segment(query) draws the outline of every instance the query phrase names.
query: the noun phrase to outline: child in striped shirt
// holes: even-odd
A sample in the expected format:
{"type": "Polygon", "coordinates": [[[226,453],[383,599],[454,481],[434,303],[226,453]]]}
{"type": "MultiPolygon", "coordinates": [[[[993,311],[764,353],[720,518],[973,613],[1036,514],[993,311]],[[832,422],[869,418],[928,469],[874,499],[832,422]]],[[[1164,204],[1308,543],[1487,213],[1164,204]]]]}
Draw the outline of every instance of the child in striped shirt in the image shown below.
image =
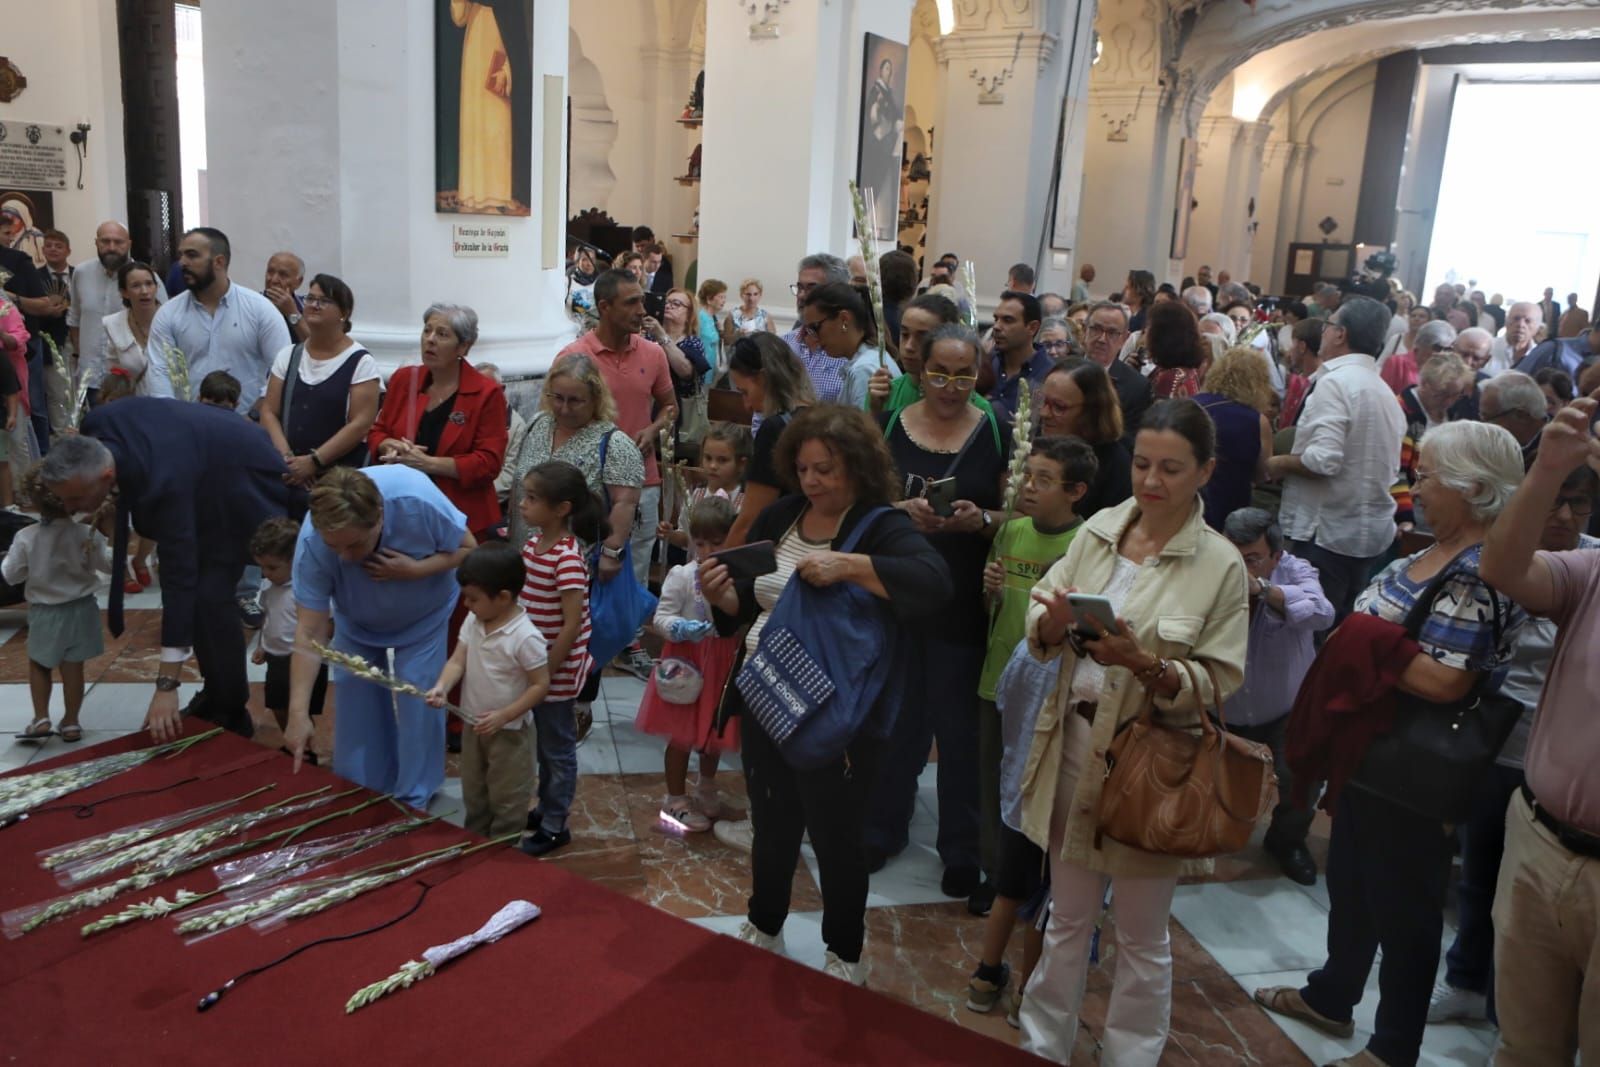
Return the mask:
{"type": "Polygon", "coordinates": [[[577,732],[574,705],[593,666],[588,653],[590,622],[588,602],[589,573],[578,540],[594,544],[608,533],[601,503],[589,489],[582,471],[567,462],[551,461],[532,468],[524,478],[521,515],[531,532],[522,552],[526,578],[519,601],[549,645],[550,688],[543,702],[533,710],[537,730],[538,804],[528,815],[529,834],[520,847],[531,856],[544,855],[571,842],[566,823],[577,785],[577,732]]]}

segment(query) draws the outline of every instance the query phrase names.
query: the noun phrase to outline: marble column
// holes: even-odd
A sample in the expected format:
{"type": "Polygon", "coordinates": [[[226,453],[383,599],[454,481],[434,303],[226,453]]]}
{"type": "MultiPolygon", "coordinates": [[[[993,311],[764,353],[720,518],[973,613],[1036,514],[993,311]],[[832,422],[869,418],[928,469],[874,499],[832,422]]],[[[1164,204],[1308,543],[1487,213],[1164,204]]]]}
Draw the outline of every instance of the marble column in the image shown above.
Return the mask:
{"type": "Polygon", "coordinates": [[[532,6],[531,217],[436,214],[434,150],[434,10],[431,0],[342,0],[337,5],[301,0],[267,4],[223,4],[205,9],[209,223],[230,234],[235,282],[259,288],[267,256],[284,247],[303,256],[309,273],[325,271],[342,276],[355,292],[354,334],[387,368],[417,360],[422,311],[434,300],[467,304],[478,311],[482,330],[474,355],[513,375],[540,373],[574,331],[563,310],[565,103],[568,54],[567,5],[539,2],[532,6]],[[464,258],[455,255],[454,226],[504,226],[507,252],[502,258],[464,258]]]}
{"type": "Polygon", "coordinates": [[[908,37],[912,0],[836,0],[826,4],[803,0],[744,5],[718,1],[706,6],[706,113],[703,134],[702,222],[699,242],[700,278],[718,277],[735,287],[744,276],[763,281],[767,308],[785,325],[795,318],[793,298],[787,293],[800,257],[819,250],[845,256],[856,252],[847,182],[855,175],[864,35],[869,32],[904,42],[908,37]]]}

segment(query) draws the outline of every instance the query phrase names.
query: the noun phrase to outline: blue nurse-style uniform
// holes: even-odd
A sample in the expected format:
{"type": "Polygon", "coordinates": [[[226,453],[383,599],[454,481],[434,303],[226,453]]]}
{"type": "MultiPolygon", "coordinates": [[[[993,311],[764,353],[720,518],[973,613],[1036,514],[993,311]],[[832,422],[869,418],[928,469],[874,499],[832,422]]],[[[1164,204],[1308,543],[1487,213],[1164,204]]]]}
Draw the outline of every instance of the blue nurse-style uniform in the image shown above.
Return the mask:
{"type": "MultiPolygon", "coordinates": [[[[373,580],[358,561],[345,561],[327,547],[307,516],[302,525],[293,562],[293,593],[298,606],[332,614],[335,647],[386,669],[389,650],[394,652],[393,674],[425,690],[435,683],[446,659],[448,623],[459,595],[454,569],[416,580],[373,580]]],[[[423,809],[444,779],[445,712],[427,706],[420,698],[400,695],[335,668],[333,678],[337,686],[334,773],[423,809]]],[[[419,559],[461,548],[467,521],[425,474],[402,465],[363,468],[383,497],[383,526],[378,546],[419,559]]]]}

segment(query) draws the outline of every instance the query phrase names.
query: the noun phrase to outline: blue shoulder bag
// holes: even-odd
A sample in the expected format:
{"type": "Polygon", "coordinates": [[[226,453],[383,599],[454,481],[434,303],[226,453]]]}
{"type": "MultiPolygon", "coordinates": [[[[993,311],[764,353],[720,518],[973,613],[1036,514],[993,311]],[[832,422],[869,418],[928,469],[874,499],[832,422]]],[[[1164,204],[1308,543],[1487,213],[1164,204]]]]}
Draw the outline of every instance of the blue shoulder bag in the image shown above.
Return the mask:
{"type": "MultiPolygon", "coordinates": [[[[640,628],[655,611],[657,600],[637,579],[631,563],[631,543],[624,542],[620,571],[610,581],[602,581],[599,576],[600,544],[595,544],[590,553],[591,577],[589,601],[591,631],[588,652],[597,670],[601,670],[634,641],[640,628]]],[[[606,459],[611,433],[607,433],[601,440],[599,451],[600,474],[603,486],[606,459]]],[[[608,516],[610,511],[609,492],[602,492],[608,516]]]]}
{"type": "MultiPolygon", "coordinates": [[[[896,642],[884,602],[852,582],[817,588],[793,575],[768,616],[753,654],[748,657],[734,681],[749,711],[792,767],[804,770],[820,768],[837,761],[865,726],[895,667],[896,642]]],[[[851,553],[877,520],[892,509],[881,506],[865,514],[838,551],[851,553]]]]}

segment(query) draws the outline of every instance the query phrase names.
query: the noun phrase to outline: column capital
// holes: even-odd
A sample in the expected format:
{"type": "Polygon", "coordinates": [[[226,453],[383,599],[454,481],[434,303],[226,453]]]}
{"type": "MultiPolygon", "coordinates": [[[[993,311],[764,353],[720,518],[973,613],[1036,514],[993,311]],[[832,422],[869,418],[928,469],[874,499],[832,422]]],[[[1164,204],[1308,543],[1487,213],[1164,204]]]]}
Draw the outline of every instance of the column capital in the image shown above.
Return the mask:
{"type": "Polygon", "coordinates": [[[1090,112],[1098,121],[1105,124],[1105,139],[1114,142],[1128,141],[1128,128],[1136,122],[1144,110],[1158,104],[1159,88],[1154,85],[1121,84],[1097,87],[1091,82],[1088,97],[1090,112]]]}
{"type": "Polygon", "coordinates": [[[749,26],[749,36],[750,40],[773,39],[779,35],[781,15],[792,0],[737,0],[739,6],[747,12],[751,19],[749,26]]]}
{"type": "Polygon", "coordinates": [[[1002,87],[1026,64],[1032,64],[1036,72],[1044,70],[1055,53],[1059,40],[1058,36],[1033,26],[1028,0],[1012,0],[998,6],[1007,10],[1008,17],[989,17],[980,22],[970,11],[976,8],[987,8],[988,0],[965,0],[958,8],[958,26],[952,33],[936,40],[935,53],[941,65],[967,69],[968,76],[979,88],[977,104],[996,105],[1006,102],[1002,87]],[[1015,8],[1023,9],[1021,15],[1016,14],[1015,8]]]}

